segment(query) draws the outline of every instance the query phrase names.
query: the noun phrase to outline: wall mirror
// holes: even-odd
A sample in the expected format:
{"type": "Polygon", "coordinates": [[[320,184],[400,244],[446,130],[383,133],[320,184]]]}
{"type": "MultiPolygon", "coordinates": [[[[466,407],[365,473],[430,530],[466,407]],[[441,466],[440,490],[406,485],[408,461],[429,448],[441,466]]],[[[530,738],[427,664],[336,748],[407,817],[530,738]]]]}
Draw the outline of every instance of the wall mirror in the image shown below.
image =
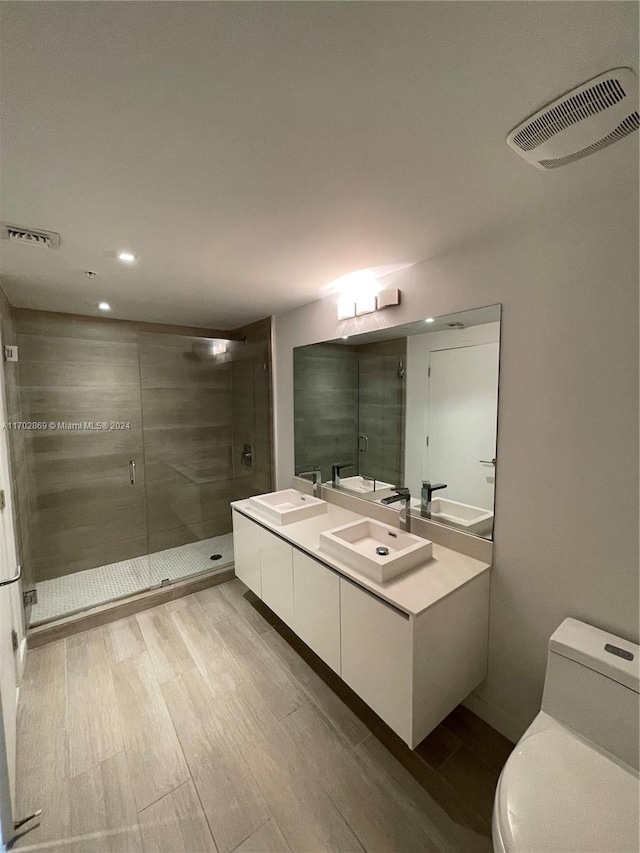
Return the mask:
{"type": "Polygon", "coordinates": [[[296,348],[294,363],[295,472],[302,475],[318,469],[323,484],[376,502],[393,494],[396,486],[410,489],[412,513],[484,538],[492,538],[493,532],[501,305],[495,305],[296,348]]]}

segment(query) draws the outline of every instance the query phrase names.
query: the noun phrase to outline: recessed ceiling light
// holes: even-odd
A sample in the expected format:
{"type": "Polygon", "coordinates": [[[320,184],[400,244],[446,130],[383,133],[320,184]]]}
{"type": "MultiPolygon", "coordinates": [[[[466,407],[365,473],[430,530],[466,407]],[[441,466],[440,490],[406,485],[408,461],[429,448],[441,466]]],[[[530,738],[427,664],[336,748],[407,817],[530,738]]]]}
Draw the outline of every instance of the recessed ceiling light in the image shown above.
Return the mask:
{"type": "Polygon", "coordinates": [[[106,302],[100,302],[98,305],[99,310],[104,311],[110,311],[111,309],[110,305],[106,302]]]}
{"type": "Polygon", "coordinates": [[[136,257],[133,253],[126,251],[121,251],[117,253],[118,260],[119,260],[125,263],[135,263],[136,257]]]}
{"type": "Polygon", "coordinates": [[[343,340],[346,340],[350,337],[347,335],[343,336],[342,337],[343,340]]]}
{"type": "Polygon", "coordinates": [[[427,323],[432,323],[434,322],[434,318],[430,317],[428,318],[426,318],[425,321],[427,323]]]}

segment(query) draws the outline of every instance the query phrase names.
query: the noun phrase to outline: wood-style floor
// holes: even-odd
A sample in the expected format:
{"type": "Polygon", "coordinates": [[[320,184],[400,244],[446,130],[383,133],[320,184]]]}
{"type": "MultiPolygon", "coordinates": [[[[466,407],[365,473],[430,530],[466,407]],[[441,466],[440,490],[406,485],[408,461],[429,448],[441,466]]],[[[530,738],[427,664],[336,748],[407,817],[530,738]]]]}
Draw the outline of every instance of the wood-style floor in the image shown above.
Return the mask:
{"type": "Polygon", "coordinates": [[[39,825],[16,843],[18,850],[70,850],[76,853],[170,853],[210,851],[221,853],[312,853],[454,851],[458,853],[490,852],[490,815],[495,781],[511,745],[464,709],[458,709],[413,753],[239,582],[234,580],[136,615],[30,651],[19,704],[17,817],[43,809],[39,825]]]}

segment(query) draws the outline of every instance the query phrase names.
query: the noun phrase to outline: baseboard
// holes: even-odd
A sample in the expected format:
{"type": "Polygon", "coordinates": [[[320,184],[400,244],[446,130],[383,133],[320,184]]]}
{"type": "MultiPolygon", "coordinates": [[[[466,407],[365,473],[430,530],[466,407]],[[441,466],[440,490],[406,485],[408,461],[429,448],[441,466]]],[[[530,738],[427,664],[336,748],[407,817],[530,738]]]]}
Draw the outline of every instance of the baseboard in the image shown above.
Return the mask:
{"type": "Polygon", "coordinates": [[[494,705],[488,702],[474,691],[461,703],[477,716],[509,740],[515,743],[519,740],[531,721],[521,721],[494,705]]]}

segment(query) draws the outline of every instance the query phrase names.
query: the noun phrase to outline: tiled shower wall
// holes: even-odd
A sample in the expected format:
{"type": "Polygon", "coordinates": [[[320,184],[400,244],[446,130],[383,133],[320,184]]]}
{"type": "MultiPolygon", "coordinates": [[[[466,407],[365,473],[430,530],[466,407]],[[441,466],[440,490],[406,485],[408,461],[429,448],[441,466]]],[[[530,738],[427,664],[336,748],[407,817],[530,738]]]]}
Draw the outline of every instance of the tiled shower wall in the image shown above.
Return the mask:
{"type": "Polygon", "coordinates": [[[366,452],[360,452],[360,473],[396,485],[404,485],[405,390],[404,373],[406,369],[406,338],[369,344],[357,347],[358,361],[358,433],[367,436],[366,452]]]}
{"type": "Polygon", "coordinates": [[[357,445],[358,390],[358,368],[356,348],[348,345],[327,343],[298,348],[294,352],[294,386],[295,472],[299,473],[316,468],[321,469],[323,482],[331,479],[331,471],[333,463],[348,464],[355,466],[344,471],[344,477],[358,472],[357,445]]]}
{"type": "Polygon", "coordinates": [[[230,341],[225,354],[213,357],[210,338],[191,329],[18,310],[17,319],[22,420],[46,423],[100,422],[129,424],[129,428],[101,430],[46,428],[24,432],[25,454],[30,503],[30,562],[35,581],[39,581],[161,550],[228,532],[231,528],[229,503],[239,492],[268,491],[271,484],[270,324],[268,320],[237,332],[210,332],[210,337],[250,337],[250,342],[230,341]],[[255,442],[254,468],[239,468],[241,444],[255,442]],[[244,368],[260,358],[259,388],[247,386],[257,371],[244,368]],[[251,399],[257,400],[253,418],[236,416],[251,399]],[[136,486],[130,484],[130,461],[135,461],[136,486]]]}
{"type": "Polygon", "coordinates": [[[343,477],[358,473],[398,485],[404,484],[404,434],[405,386],[401,364],[406,365],[406,338],[358,346],[328,343],[311,345],[294,350],[295,473],[321,468],[323,481],[330,479],[333,463],[351,463],[352,467],[343,471],[343,477]],[[357,438],[361,434],[367,435],[366,442],[357,438]]]}

